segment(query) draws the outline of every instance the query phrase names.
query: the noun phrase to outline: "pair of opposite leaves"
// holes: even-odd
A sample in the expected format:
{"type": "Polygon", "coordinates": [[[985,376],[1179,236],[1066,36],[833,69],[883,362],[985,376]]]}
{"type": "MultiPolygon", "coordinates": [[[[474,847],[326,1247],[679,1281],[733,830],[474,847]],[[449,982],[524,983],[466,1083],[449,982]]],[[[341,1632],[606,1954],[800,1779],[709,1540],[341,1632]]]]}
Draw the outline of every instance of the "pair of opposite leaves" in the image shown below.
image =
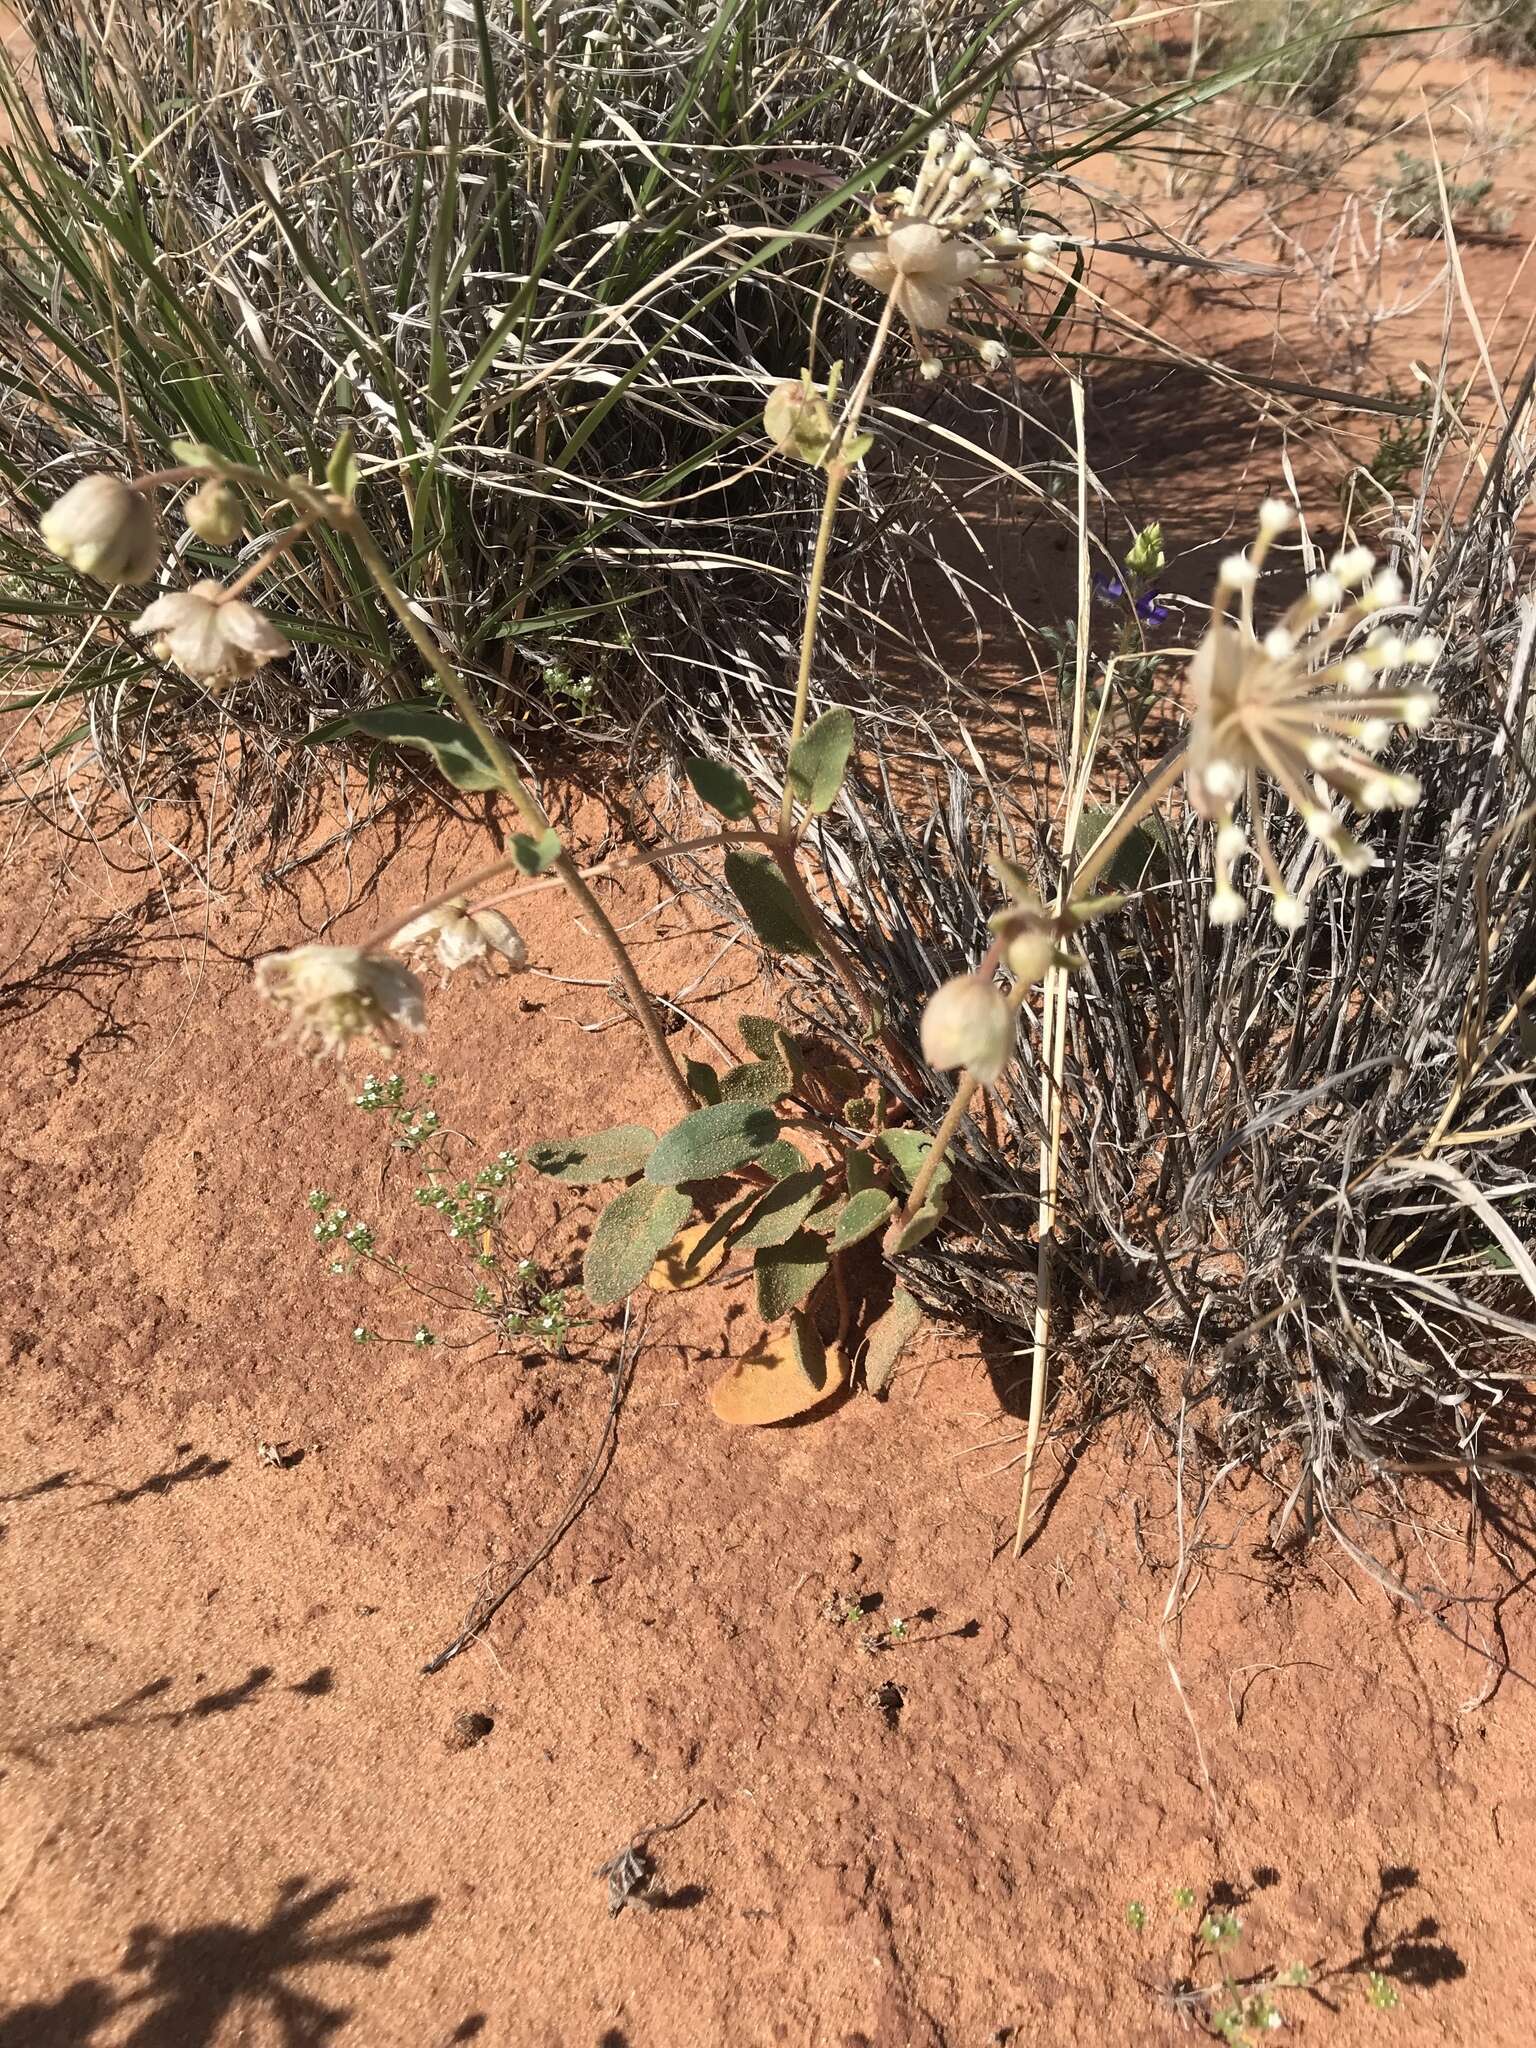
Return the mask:
{"type": "MultiPolygon", "coordinates": [[[[759,1426],[788,1420],[817,1406],[845,1385],[847,1373],[840,1345],[824,1346],[809,1317],[795,1310],[785,1331],[771,1337],[766,1331],[753,1349],[729,1366],[711,1388],[711,1404],[720,1420],[732,1425],[759,1426]]],[[[684,1231],[659,1254],[648,1280],[656,1291],[682,1291],[703,1283],[722,1263],[728,1245],[719,1233],[694,1256],[712,1227],[706,1221],[684,1231]]]]}

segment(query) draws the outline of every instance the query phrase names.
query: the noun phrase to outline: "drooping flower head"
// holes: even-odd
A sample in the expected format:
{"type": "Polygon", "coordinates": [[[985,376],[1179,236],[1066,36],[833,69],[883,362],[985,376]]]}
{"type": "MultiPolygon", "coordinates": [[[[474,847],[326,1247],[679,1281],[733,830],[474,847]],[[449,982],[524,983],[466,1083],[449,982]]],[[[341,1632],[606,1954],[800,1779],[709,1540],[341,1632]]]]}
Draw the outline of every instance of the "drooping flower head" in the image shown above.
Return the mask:
{"type": "Polygon", "coordinates": [[[146,497],[116,477],[100,473],[80,479],[41,516],[40,533],[49,550],[81,573],[107,586],[145,583],[153,576],[160,562],[160,540],[154,508],[146,497]]]}
{"type": "Polygon", "coordinates": [[[1403,667],[1432,667],[1440,643],[1427,634],[1408,641],[1380,626],[1351,651],[1341,651],[1369,617],[1402,601],[1402,581],[1392,572],[1377,573],[1372,553],[1358,546],[1337,554],[1278,623],[1260,638],[1254,620],[1254,592],[1271,543],[1291,522],[1291,508],[1275,499],[1260,508],[1258,537],[1252,548],[1221,564],[1209,628],[1189,668],[1194,695],[1185,783],[1195,810],[1217,826],[1212,922],[1235,923],[1245,915],[1245,899],[1232,882],[1232,866],[1248,845],[1233,813],[1243,800],[1277,921],[1289,930],[1305,922],[1305,908],[1282,874],[1265,828],[1260,798],[1261,780],[1272,781],[1315,838],[1349,874],[1364,872],[1376,856],[1350,834],[1332,807],[1336,795],[1366,813],[1416,804],[1421,790],[1413,777],[1384,771],[1375,760],[1398,725],[1418,731],[1434,716],[1438,701],[1426,687],[1391,687],[1390,678],[1403,667]]]}
{"type": "Polygon", "coordinates": [[[1017,1021],[998,985],[989,978],[974,974],[953,977],[928,998],[919,1027],[924,1060],[940,1071],[964,1067],[986,1086],[998,1080],[1012,1054],[1017,1021]]]}
{"type": "MultiPolygon", "coordinates": [[[[868,238],[853,243],[845,256],[849,269],[888,296],[911,330],[925,376],[937,376],[943,367],[928,348],[925,335],[948,331],[954,301],[971,289],[1003,293],[1008,304],[1017,301],[1014,265],[1034,274],[1047,269],[1059,246],[1054,238],[1040,233],[1023,242],[1016,231],[999,225],[991,216],[1013,186],[1013,174],[978,151],[972,136],[937,130],[931,135],[915,184],[881,196],[872,203],[868,238]]],[[[986,366],[999,367],[1008,353],[1001,342],[989,340],[975,345],[986,366]]]]}
{"type": "Polygon", "coordinates": [[[261,957],[254,969],[257,992],[288,1010],[300,1045],[338,1056],[353,1037],[367,1036],[393,1048],[405,1032],[421,1034],[426,1028],[424,992],[418,978],[397,960],[358,948],[313,944],[261,957]]]}
{"type": "Polygon", "coordinates": [[[257,673],[265,663],[289,653],[290,641],[264,612],[238,598],[223,600],[219,582],[204,579],[184,591],[167,592],[152,603],[132,624],[134,633],[153,635],[153,651],[158,659],[171,662],[197,681],[216,682],[247,679],[257,673]]]}
{"type": "Polygon", "coordinates": [[[412,920],[389,941],[394,949],[411,955],[432,946],[445,979],[459,968],[474,965],[485,975],[493,973],[493,956],[506,960],[515,973],[527,965],[527,948],[520,934],[506,917],[492,907],[469,913],[462,897],[412,920]]]}

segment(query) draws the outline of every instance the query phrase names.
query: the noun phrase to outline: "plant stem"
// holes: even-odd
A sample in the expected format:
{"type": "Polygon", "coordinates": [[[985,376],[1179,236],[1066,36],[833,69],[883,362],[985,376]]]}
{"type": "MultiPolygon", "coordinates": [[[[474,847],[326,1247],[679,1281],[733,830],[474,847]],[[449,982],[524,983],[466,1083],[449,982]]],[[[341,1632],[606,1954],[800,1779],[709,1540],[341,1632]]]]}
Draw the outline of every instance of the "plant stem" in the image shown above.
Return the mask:
{"type": "MultiPolygon", "coordinates": [[[[549,830],[548,819],[521,779],[507,751],[470,692],[405,599],[365,523],[350,505],[339,506],[332,519],[349,534],[378,589],[483,747],[524,823],[537,836],[549,830]]],[[[693,1094],[667,1043],[658,1016],[618,930],[568,854],[563,851],[550,865],[606,944],[655,1060],[679,1100],[690,1111],[696,1106],[693,1094]]]]}
{"type": "MultiPolygon", "coordinates": [[[[892,1256],[895,1244],[923,1206],[934,1178],[956,1137],[974,1096],[982,1084],[969,1070],[962,1070],[957,1083],[956,1092],[917,1174],[905,1203],[887,1232],[882,1244],[887,1256],[892,1256]]],[[[1006,1000],[1011,1011],[1016,1014],[1026,997],[1030,985],[1020,980],[1008,992],[1006,1000]]]]}
{"type": "Polygon", "coordinates": [[[273,563],[292,550],[298,542],[318,521],[319,514],[311,512],[306,514],[270,544],[244,571],[223,587],[215,602],[221,604],[237,598],[260,578],[273,563]]]}
{"type": "MultiPolygon", "coordinates": [[[[889,336],[894,312],[894,296],[887,295],[865,363],[834,436],[825,465],[825,493],[807,591],[793,711],[788,745],[791,752],[803,733],[808,706],[809,685],[830,543],[840,499],[850,469],[840,452],[855,432],[889,336]]],[[[788,839],[793,815],[793,797],[787,778],[781,801],[778,829],[781,837],[788,839]]]]}
{"type": "MultiPolygon", "coordinates": [[[[817,626],[830,543],[842,490],[849,470],[835,458],[827,464],[825,493],[810,575],[802,634],[794,705],[788,745],[791,752],[802,735],[805,724],[817,626]]],[[[793,813],[793,793],[786,775],[777,828],[782,838],[789,835],[793,813]]]]}

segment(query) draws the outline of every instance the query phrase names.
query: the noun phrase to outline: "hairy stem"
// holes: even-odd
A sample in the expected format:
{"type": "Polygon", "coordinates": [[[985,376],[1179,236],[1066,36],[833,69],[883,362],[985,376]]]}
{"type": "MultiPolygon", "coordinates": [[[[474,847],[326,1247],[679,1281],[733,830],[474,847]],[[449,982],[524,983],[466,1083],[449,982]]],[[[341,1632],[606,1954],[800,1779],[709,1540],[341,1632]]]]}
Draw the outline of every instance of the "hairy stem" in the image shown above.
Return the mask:
{"type": "MultiPolygon", "coordinates": [[[[546,816],[523,782],[497,734],[435,640],[412,611],[364,522],[349,505],[333,516],[351,538],[378,589],[485,750],[503,786],[527,826],[536,836],[550,829],[546,816]]],[[[618,930],[568,854],[563,851],[550,865],[580,909],[588,916],[612,956],[622,984],[657,1063],[671,1088],[688,1111],[697,1106],[692,1092],[667,1043],[657,1012],[618,930]]]]}

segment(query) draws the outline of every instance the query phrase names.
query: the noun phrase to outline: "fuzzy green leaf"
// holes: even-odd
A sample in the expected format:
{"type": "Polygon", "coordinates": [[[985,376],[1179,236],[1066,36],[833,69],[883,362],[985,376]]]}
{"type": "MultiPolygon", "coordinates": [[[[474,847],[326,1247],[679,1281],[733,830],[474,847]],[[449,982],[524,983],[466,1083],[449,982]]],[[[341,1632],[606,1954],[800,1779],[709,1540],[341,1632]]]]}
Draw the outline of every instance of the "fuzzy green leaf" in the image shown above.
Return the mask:
{"type": "Polygon", "coordinates": [[[823,1240],[802,1230],[777,1246],[759,1248],[754,1257],[757,1308],[765,1321],[772,1322],[784,1316],[804,1301],[829,1270],[830,1258],[823,1240]]]}
{"type": "Polygon", "coordinates": [[[646,1178],[654,1184],[667,1185],[719,1177],[752,1158],[777,1138],[779,1123],[769,1110],[755,1103],[723,1102],[694,1111],[662,1137],[645,1165],[646,1178]]]}
{"type": "Polygon", "coordinates": [[[901,1352],[925,1321],[923,1310],[909,1292],[898,1286],[890,1306],[875,1322],[868,1332],[864,1361],[865,1386],[872,1395],[881,1396],[888,1388],[901,1352]]]}
{"type": "Polygon", "coordinates": [[[805,1168],[807,1164],[804,1154],[788,1140],[780,1139],[753,1157],[752,1163],[775,1179],[781,1180],[805,1168]]]}
{"type": "Polygon", "coordinates": [[[930,1199],[912,1218],[889,1248],[889,1256],[897,1256],[912,1249],[932,1232],[943,1218],[946,1205],[943,1201],[930,1199]]]}
{"type": "MultiPolygon", "coordinates": [[[[933,1143],[932,1135],[906,1128],[897,1127],[884,1130],[876,1140],[877,1147],[893,1165],[907,1187],[912,1185],[933,1143]]],[[[951,1170],[947,1157],[937,1168],[929,1193],[936,1193],[949,1181],[951,1170]]]]}
{"type": "Polygon", "coordinates": [[[728,1070],[720,1079],[720,1098],[724,1101],[755,1102],[764,1106],[771,1106],[789,1092],[794,1084],[794,1077],[786,1066],[777,1059],[747,1061],[728,1070]]]}
{"type": "Polygon", "coordinates": [[[692,1200],[678,1188],[656,1186],[644,1180],[622,1191],[600,1216],[588,1243],[583,1264],[583,1285],[592,1304],[603,1307],[621,1301],[645,1280],[661,1250],[679,1233],[692,1211],[692,1200]]]}
{"type": "Polygon", "coordinates": [[[312,746],[353,734],[430,752],[444,778],[463,791],[482,791],[501,787],[499,775],[470,729],[434,706],[422,702],[369,707],[330,721],[312,731],[303,743],[312,746]]]}
{"type": "Polygon", "coordinates": [[[355,456],[352,429],[348,427],[343,429],[327,465],[326,482],[330,490],[349,503],[355,496],[360,476],[359,467],[355,456]]]}
{"type": "Polygon", "coordinates": [[[522,875],[531,877],[543,874],[562,853],[562,844],[557,834],[550,829],[536,838],[528,834],[514,833],[511,839],[511,847],[514,864],[522,875]]]}
{"type": "Polygon", "coordinates": [[[754,800],[750,788],[736,772],[724,764],[705,757],[694,757],[683,762],[684,771],[700,799],[718,814],[729,821],[741,821],[751,817],[754,807],[754,800]]]}
{"type": "Polygon", "coordinates": [[[821,1197],[825,1181],[820,1168],[797,1171],[785,1177],[758,1199],[737,1242],[742,1250],[780,1245],[793,1237],[821,1197]]]}
{"type": "Polygon", "coordinates": [[[851,1197],[839,1215],[832,1238],[832,1249],[836,1252],[845,1251],[872,1234],[884,1225],[894,1206],[893,1196],[879,1188],[868,1188],[851,1197]]]}
{"type": "Polygon", "coordinates": [[[588,1185],[610,1180],[627,1179],[642,1170],[658,1142],[651,1129],[634,1125],[620,1125],[586,1137],[535,1143],[526,1152],[528,1163],[540,1174],[574,1185],[588,1185]]]}
{"type": "Polygon", "coordinates": [[[749,1052],[759,1060],[773,1057],[781,1027],[774,1019],[746,1013],[737,1019],[738,1031],[749,1052]]]}
{"type": "Polygon", "coordinates": [[[706,1062],[689,1059],[685,1061],[685,1077],[690,1088],[698,1099],[706,1105],[718,1103],[721,1098],[720,1079],[714,1067],[706,1062]]]}
{"type": "Polygon", "coordinates": [[[834,803],[842,784],[856,734],[851,711],[839,706],[820,717],[806,729],[789,754],[787,781],[795,797],[812,812],[823,813],[834,803]]]}
{"type": "Polygon", "coordinates": [[[844,1163],[845,1182],[850,1196],[856,1196],[877,1186],[877,1173],[876,1164],[870,1152],[856,1149],[848,1154],[844,1163]]]}
{"type": "Polygon", "coordinates": [[[733,848],[726,854],[724,867],[726,881],[739,901],[757,937],[772,953],[816,956],[819,949],[804,924],[792,894],[774,862],[767,855],[733,848]]]}

